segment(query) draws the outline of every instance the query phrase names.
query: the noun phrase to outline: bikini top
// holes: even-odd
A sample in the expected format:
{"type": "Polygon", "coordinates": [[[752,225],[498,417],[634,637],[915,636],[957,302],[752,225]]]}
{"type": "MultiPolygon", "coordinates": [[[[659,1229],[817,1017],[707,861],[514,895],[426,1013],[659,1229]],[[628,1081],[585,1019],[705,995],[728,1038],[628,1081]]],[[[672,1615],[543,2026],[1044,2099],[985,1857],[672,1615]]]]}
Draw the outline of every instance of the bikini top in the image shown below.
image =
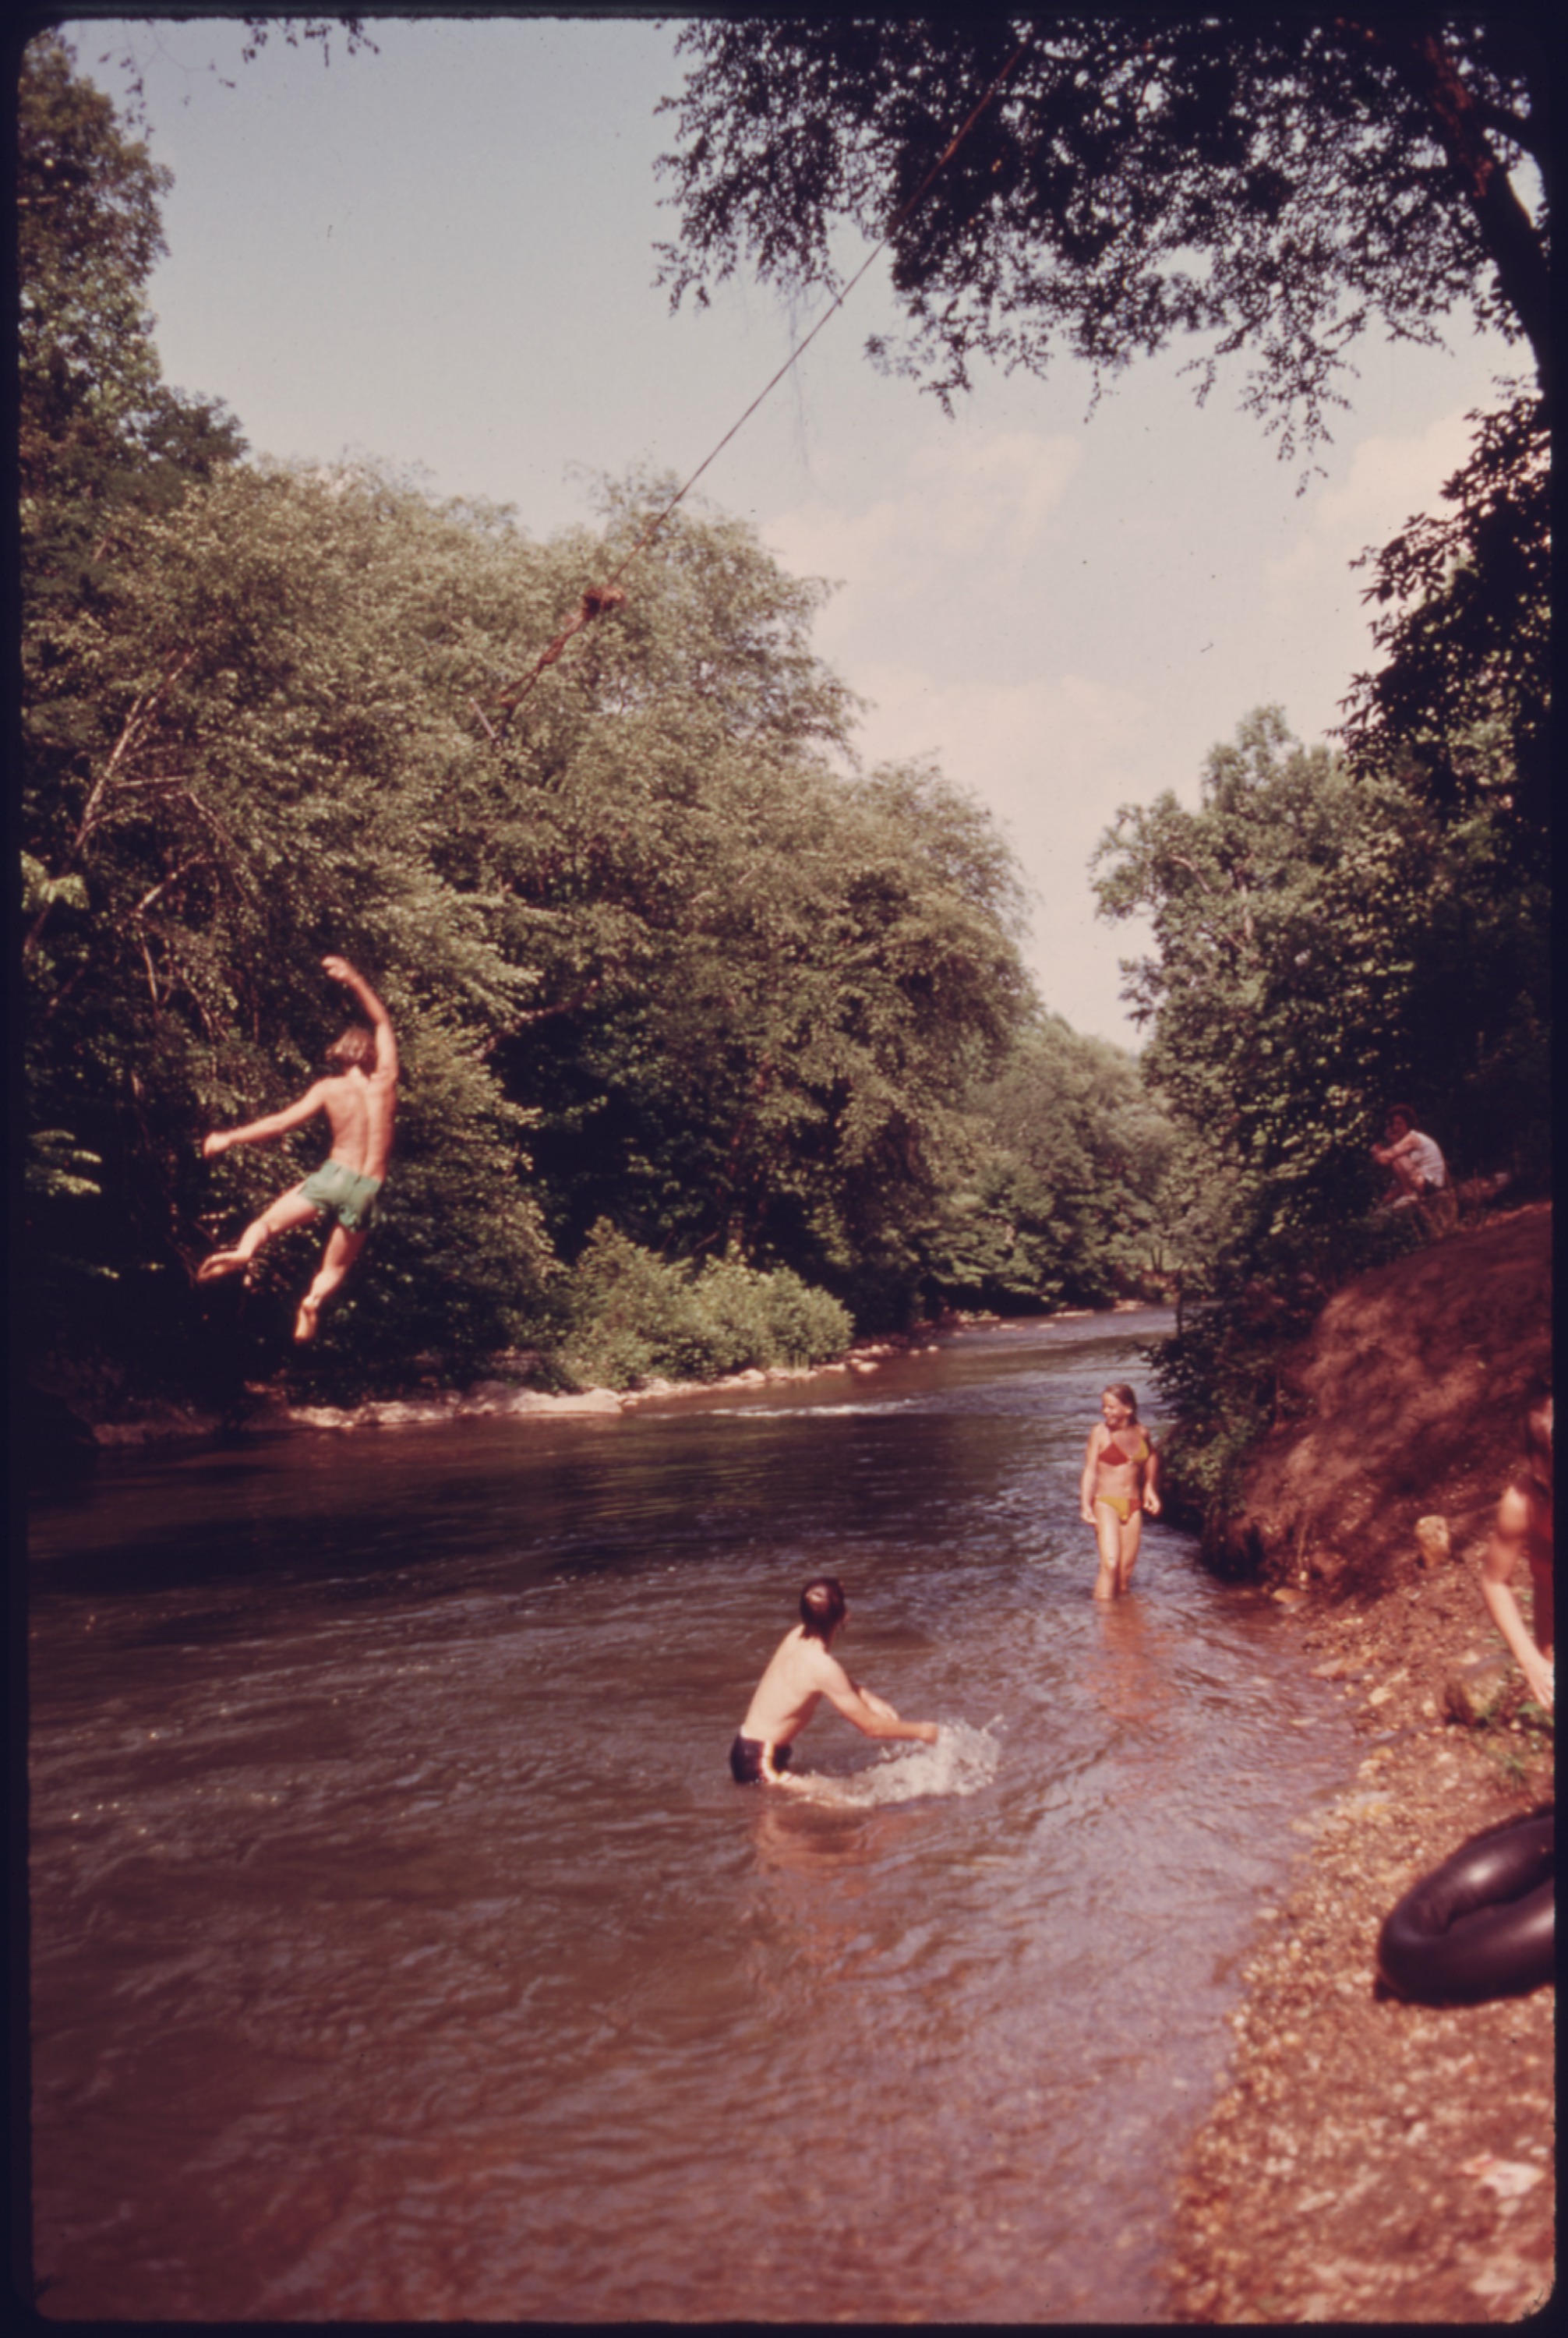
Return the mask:
{"type": "Polygon", "coordinates": [[[1117,1467],[1132,1466],[1148,1459],[1150,1450],[1146,1438],[1141,1437],[1140,1450],[1131,1455],[1123,1454],[1113,1439],[1100,1452],[1099,1460],[1103,1465],[1117,1467]]]}

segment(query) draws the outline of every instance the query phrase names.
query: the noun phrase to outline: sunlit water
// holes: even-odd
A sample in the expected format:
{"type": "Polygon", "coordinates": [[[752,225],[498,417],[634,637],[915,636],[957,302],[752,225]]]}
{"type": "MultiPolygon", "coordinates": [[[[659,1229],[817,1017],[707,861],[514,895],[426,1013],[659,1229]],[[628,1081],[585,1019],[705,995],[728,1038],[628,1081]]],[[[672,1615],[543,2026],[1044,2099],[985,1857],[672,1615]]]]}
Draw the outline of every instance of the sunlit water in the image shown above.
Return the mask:
{"type": "Polygon", "coordinates": [[[1129,1601],[1101,1608],[1076,1478],[1103,1382],[1148,1379],[1136,1347],[1166,1320],[1129,1316],[969,1333],[858,1381],[835,1376],[607,1416],[282,1438],[224,1450],[118,1462],[34,1517],[31,1662],[34,2235],[42,2310],[65,2318],[1134,2320],[1161,2315],[1161,2249],[1176,2163],[1222,2071],[1239,1960],[1312,1809],[1349,1767],[1348,1729],[1267,1600],[1210,1582],[1181,1534],[1152,1528],[1129,1601]],[[825,1708],[796,1751],[810,1796],[734,1787],[726,1749],[806,1577],[824,1568],[844,1577],[855,1610],[839,1653],[905,1714],[945,1724],[936,1748],[877,1749],[825,1708]]]}

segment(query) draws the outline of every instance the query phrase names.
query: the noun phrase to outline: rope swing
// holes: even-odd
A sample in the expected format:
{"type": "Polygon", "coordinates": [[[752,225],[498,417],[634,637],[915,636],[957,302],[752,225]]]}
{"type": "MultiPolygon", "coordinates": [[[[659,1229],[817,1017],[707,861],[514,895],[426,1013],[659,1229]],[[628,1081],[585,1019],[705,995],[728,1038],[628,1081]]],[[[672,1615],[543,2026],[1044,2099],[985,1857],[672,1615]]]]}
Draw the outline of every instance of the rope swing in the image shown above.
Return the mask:
{"type": "Polygon", "coordinates": [[[576,611],[524,677],[504,686],[489,703],[504,712],[500,732],[490,722],[477,697],[470,700],[490,738],[498,744],[514,711],[527,699],[546,670],[561,657],[572,639],[600,616],[622,604],[627,597],[620,582],[692,487],[749,420],[858,286],[971,133],[1028,46],[1027,41],[1020,44],[916,190],[897,212],[879,242],[732,426],[644,530],[605,584],[591,585],[583,592],[576,611]]]}

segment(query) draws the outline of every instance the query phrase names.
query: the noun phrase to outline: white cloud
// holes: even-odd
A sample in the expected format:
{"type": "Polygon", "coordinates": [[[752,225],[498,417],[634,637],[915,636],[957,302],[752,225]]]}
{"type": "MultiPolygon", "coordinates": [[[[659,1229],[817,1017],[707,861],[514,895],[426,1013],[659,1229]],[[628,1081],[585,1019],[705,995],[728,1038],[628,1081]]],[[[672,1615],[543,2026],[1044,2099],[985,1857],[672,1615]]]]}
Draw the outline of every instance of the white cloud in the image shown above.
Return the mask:
{"type": "Polygon", "coordinates": [[[870,761],[932,755],[949,776],[975,787],[1004,817],[1035,825],[1047,806],[1054,823],[1100,819],[1108,792],[1116,795],[1119,771],[1131,770],[1144,744],[1142,710],[1135,696],[1073,674],[1004,683],[934,679],[926,668],[883,662],[860,668],[856,685],[871,703],[863,727],[860,750],[870,761]]]}
{"type": "Polygon", "coordinates": [[[819,496],[773,518],[762,530],[768,545],[793,574],[828,575],[882,602],[931,592],[947,562],[985,563],[1005,574],[1015,569],[1037,548],[1083,453],[1077,439],[1017,431],[985,434],[975,430],[915,447],[899,489],[860,508],[819,496]]]}
{"type": "Polygon", "coordinates": [[[1472,428],[1460,408],[1436,418],[1419,434],[1409,438],[1385,435],[1367,437],[1357,445],[1345,479],[1318,494],[1308,525],[1289,553],[1268,564],[1269,581],[1276,586],[1296,586],[1327,571],[1343,570],[1366,546],[1388,541],[1413,515],[1439,508],[1441,486],[1463,463],[1471,445],[1472,428]]]}

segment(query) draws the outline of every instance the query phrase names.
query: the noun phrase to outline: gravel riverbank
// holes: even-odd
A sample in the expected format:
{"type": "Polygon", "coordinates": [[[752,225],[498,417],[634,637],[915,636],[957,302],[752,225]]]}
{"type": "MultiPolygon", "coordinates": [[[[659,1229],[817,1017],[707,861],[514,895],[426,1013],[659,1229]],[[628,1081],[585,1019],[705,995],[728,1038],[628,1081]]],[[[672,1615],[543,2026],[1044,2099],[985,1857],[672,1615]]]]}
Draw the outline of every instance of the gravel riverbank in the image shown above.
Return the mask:
{"type": "Polygon", "coordinates": [[[1479,1565],[1496,1498],[1515,1449],[1523,1387],[1550,1362],[1551,1212],[1538,1210],[1439,1245],[1338,1294],[1291,1365],[1300,1411],[1261,1459],[1253,1487],[1266,1581],[1298,1617],[1305,1662],[1349,1702],[1362,1752],[1355,1781],[1324,1812],[1279,1903],[1261,1908],[1224,2088],[1191,2147],[1179,2185],[1169,2268],[1169,2313],[1182,2322],[1482,2322],[1519,2320],[1544,2307],[1553,2291],[1554,2243],[1554,1990],[1442,2010],[1407,2004],[1382,1991],[1373,1964],[1382,1918],[1410,1886],[1479,1830],[1551,1806],[1553,1737],[1511,1666],[1504,1698],[1484,1727],[1449,1716],[1449,1684],[1466,1665],[1502,1651],[1480,1596],[1479,1565]],[[1415,1522],[1438,1514],[1447,1520],[1451,1555],[1423,1565],[1415,1522]]]}
{"type": "Polygon", "coordinates": [[[1519,2319],[1550,2295],[1554,2243],[1554,1988],[1517,1999],[1441,2010],[1408,2005],[1380,1992],[1372,1964],[1379,1924],[1402,1892],[1475,1832],[1549,1803],[1553,1778],[1551,1733],[1515,1719],[1477,1732],[1443,1718],[1446,1678],[1492,1640],[1471,1567],[1454,1566],[1448,1577],[1302,1623],[1306,1655],[1317,1669],[1338,1672],[1366,1748],[1354,1786],[1328,1808],[1281,1904],[1261,1910],[1227,2085],[1191,2152],[1179,2188],[1170,2308],[1179,2321],[1482,2321],[1519,2319]]]}

